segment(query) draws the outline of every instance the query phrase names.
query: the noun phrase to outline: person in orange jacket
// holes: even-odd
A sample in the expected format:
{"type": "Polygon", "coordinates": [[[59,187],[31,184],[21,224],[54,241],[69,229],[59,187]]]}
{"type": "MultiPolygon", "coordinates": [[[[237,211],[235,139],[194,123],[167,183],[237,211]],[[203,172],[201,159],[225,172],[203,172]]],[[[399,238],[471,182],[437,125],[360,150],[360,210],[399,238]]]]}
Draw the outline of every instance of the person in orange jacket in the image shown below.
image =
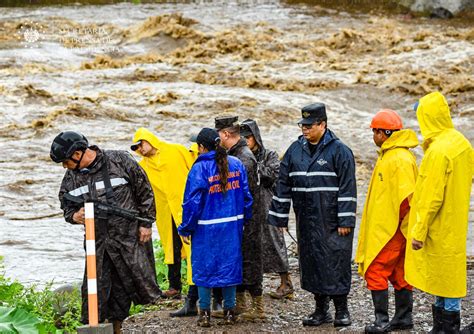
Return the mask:
{"type": "Polygon", "coordinates": [[[356,260],[359,266],[359,273],[365,278],[368,288],[371,292],[375,311],[375,321],[365,327],[365,333],[378,333],[393,330],[409,329],[413,327],[412,314],[412,286],[404,280],[404,265],[408,219],[411,197],[414,192],[417,174],[416,158],[410,150],[418,145],[418,138],[413,130],[403,129],[402,119],[394,110],[385,109],[378,112],[373,118],[370,126],[373,132],[373,140],[380,149],[378,159],[373,172],[368,191],[361,223],[356,260]],[[388,314],[388,280],[395,287],[395,314],[390,322],[388,314]]]}

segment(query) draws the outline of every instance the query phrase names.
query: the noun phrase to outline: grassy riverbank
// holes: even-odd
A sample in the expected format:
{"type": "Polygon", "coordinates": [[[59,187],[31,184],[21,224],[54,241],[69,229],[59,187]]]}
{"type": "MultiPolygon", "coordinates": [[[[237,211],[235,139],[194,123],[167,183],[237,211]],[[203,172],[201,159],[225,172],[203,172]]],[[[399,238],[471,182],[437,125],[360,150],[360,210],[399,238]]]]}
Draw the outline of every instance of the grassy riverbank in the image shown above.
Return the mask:
{"type": "MultiPolygon", "coordinates": [[[[4,334],[15,333],[29,334],[38,333],[52,333],[56,334],[69,333],[76,333],[76,328],[80,325],[81,299],[79,287],[69,286],[56,290],[52,289],[52,282],[48,283],[44,288],[39,291],[35,285],[26,286],[17,281],[5,277],[5,271],[1,263],[2,259],[0,256],[0,333],[4,334]]],[[[155,241],[154,248],[156,264],[157,279],[163,291],[168,288],[167,273],[167,267],[164,263],[164,254],[160,241],[155,241]]],[[[131,316],[146,311],[159,309],[155,306],[132,305],[130,312],[131,316]]],[[[182,265],[182,272],[183,290],[187,291],[186,274],[186,266],[182,265]]]]}

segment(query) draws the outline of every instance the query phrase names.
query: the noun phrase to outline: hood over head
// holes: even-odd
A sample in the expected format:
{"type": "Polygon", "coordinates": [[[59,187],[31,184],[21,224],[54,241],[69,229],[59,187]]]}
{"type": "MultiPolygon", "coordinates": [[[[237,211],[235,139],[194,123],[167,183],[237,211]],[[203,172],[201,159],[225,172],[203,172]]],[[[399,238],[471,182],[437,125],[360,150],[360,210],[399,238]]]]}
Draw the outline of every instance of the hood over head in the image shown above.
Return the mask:
{"type": "Polygon", "coordinates": [[[437,134],[447,129],[453,129],[454,127],[450,114],[450,110],[447,102],[444,96],[438,92],[434,92],[425,96],[419,100],[419,103],[416,109],[416,113],[420,128],[421,133],[425,141],[431,138],[437,134]]]}
{"type": "Polygon", "coordinates": [[[137,130],[134,135],[133,139],[133,143],[131,147],[131,149],[135,151],[140,155],[140,151],[136,151],[136,146],[141,142],[139,141],[145,140],[152,146],[156,149],[158,149],[160,145],[161,141],[149,130],[143,127],[138,129],[137,130]]]}
{"type": "Polygon", "coordinates": [[[245,119],[241,124],[241,134],[242,136],[246,136],[246,134],[252,134],[254,137],[258,145],[261,149],[264,149],[264,147],[259,128],[255,120],[251,119],[245,119]]]}

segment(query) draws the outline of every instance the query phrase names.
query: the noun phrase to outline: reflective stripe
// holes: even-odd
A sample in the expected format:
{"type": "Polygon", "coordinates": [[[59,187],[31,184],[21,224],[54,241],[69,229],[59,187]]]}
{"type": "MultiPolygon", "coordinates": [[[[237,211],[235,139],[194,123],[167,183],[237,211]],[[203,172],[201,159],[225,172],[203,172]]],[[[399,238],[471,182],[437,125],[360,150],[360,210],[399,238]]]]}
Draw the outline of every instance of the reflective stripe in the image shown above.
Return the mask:
{"type": "MultiPolygon", "coordinates": [[[[115,187],[120,185],[124,185],[128,183],[124,178],[113,178],[110,180],[111,182],[112,187],[115,187]]],[[[98,182],[96,182],[96,189],[99,190],[103,189],[105,188],[103,180],[98,182]]]]}
{"type": "Polygon", "coordinates": [[[338,217],[348,217],[352,216],[355,217],[356,215],[355,213],[351,212],[341,212],[343,213],[338,213],[338,217]]]}
{"type": "Polygon", "coordinates": [[[274,196],[273,195],[272,199],[282,203],[289,203],[291,202],[291,198],[281,198],[274,196]]]}
{"type": "Polygon", "coordinates": [[[97,280],[95,279],[88,279],[87,282],[88,294],[97,294],[97,280]]]}
{"type": "Polygon", "coordinates": [[[310,192],[327,191],[339,191],[339,188],[337,187],[315,187],[313,188],[292,188],[292,191],[299,192],[310,192]]]}
{"type": "Polygon", "coordinates": [[[271,211],[270,209],[269,214],[280,218],[289,218],[289,214],[283,214],[277,213],[273,211],[271,211]]]}
{"type": "Polygon", "coordinates": [[[89,255],[96,255],[95,240],[86,240],[86,254],[89,255]]]}
{"type": "Polygon", "coordinates": [[[338,201],[342,202],[349,201],[357,202],[357,199],[353,197],[340,197],[339,196],[338,201]]]}
{"type": "MultiPolygon", "coordinates": [[[[73,196],[78,196],[89,193],[89,189],[87,184],[71,191],[69,191],[69,194],[73,196]]],[[[110,180],[111,182],[112,187],[116,187],[116,186],[128,184],[127,180],[123,178],[114,178],[110,180]]],[[[100,190],[105,188],[103,180],[95,183],[96,190],[100,190]]]]}
{"type": "Polygon", "coordinates": [[[89,189],[87,185],[85,185],[71,191],[69,191],[69,194],[73,196],[81,196],[79,195],[85,194],[89,192],[89,189]]]}
{"type": "Polygon", "coordinates": [[[84,206],[84,215],[85,219],[94,219],[94,204],[91,202],[86,202],[84,206]]]}
{"type": "Polygon", "coordinates": [[[295,176],[332,176],[336,177],[338,175],[334,172],[292,172],[288,174],[290,177],[295,176]]]}
{"type": "Polygon", "coordinates": [[[207,225],[223,223],[235,221],[242,219],[245,217],[242,215],[238,215],[236,216],[223,218],[208,220],[199,220],[198,223],[200,225],[207,225]]]}

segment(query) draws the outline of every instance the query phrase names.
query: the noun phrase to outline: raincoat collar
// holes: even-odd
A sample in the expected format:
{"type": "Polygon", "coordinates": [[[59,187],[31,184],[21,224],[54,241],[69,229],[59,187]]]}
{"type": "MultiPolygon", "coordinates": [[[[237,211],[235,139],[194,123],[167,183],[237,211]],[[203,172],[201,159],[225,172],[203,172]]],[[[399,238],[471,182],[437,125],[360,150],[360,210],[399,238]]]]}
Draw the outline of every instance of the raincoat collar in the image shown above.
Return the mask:
{"type": "Polygon", "coordinates": [[[420,99],[416,113],[420,128],[420,130],[424,140],[423,147],[425,150],[434,137],[448,129],[453,129],[454,127],[450,114],[450,110],[447,101],[441,93],[437,92],[433,92],[420,99]]]}
{"type": "MultiPolygon", "coordinates": [[[[138,129],[135,133],[133,138],[133,142],[135,143],[141,140],[145,140],[152,146],[159,151],[160,147],[163,143],[164,142],[159,139],[154,135],[151,131],[143,127],[138,129]]],[[[139,151],[137,149],[137,154],[141,155],[139,151]]]]}
{"type": "Polygon", "coordinates": [[[214,160],[215,158],[216,151],[214,149],[213,151],[207,152],[199,155],[196,161],[196,162],[210,160],[214,160]]]}
{"type": "Polygon", "coordinates": [[[97,155],[95,160],[88,166],[83,169],[89,169],[88,173],[95,173],[100,170],[104,162],[105,162],[104,155],[103,151],[99,149],[100,148],[94,145],[92,146],[90,146],[89,149],[96,151],[96,153],[97,155]]]}
{"type": "Polygon", "coordinates": [[[391,136],[383,143],[379,151],[379,154],[383,154],[387,151],[396,148],[412,148],[417,147],[419,143],[416,134],[413,130],[407,129],[402,130],[393,132],[391,136]]]}
{"type": "MultiPolygon", "coordinates": [[[[318,144],[320,145],[320,149],[324,148],[326,146],[330,143],[335,140],[338,140],[338,138],[330,129],[326,129],[325,133],[322,138],[321,140],[318,144]]],[[[308,142],[306,138],[302,135],[298,136],[298,140],[300,143],[304,148],[310,154],[308,146],[308,142]]]]}
{"type": "Polygon", "coordinates": [[[228,150],[228,154],[230,155],[234,155],[234,154],[238,149],[242,147],[247,146],[246,140],[243,138],[241,138],[235,145],[228,150]]]}

